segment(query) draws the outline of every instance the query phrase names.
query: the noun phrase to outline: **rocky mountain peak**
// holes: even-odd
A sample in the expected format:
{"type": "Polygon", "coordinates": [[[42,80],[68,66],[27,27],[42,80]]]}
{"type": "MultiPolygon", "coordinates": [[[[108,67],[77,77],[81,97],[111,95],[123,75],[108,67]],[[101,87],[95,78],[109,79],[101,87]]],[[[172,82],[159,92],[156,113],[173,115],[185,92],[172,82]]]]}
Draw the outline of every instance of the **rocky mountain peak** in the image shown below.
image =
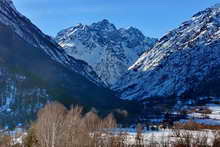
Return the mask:
{"type": "Polygon", "coordinates": [[[128,27],[127,31],[133,33],[139,34],[143,35],[143,33],[138,29],[134,27],[130,26],[131,27],[128,27]]]}
{"type": "Polygon", "coordinates": [[[93,67],[93,68],[106,85],[111,87],[119,78],[121,76],[127,71],[129,66],[133,64],[136,59],[145,51],[154,45],[157,39],[151,39],[144,36],[142,32],[135,28],[131,27],[127,29],[121,28],[122,29],[117,29],[114,24],[111,23],[106,19],[89,25],[85,25],[75,26],[64,30],[58,33],[56,40],[65,50],[69,55],[73,57],[84,61],[93,67]]]}
{"type": "Polygon", "coordinates": [[[98,31],[105,31],[110,32],[118,30],[117,29],[114,24],[110,23],[110,21],[106,19],[103,19],[103,20],[96,23],[93,23],[90,27],[95,30],[98,31]]]}

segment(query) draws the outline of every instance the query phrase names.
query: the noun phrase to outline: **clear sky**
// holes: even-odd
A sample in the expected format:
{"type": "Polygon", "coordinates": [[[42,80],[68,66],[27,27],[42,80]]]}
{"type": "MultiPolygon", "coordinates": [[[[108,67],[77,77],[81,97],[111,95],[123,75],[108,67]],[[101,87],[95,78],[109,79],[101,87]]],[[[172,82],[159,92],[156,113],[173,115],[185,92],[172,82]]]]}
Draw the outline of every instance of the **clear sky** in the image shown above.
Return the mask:
{"type": "Polygon", "coordinates": [[[220,0],[14,0],[15,5],[19,11],[23,13],[26,16],[44,32],[52,36],[55,36],[57,32],[63,29],[68,27],[73,26],[79,23],[88,24],[99,21],[103,19],[107,19],[118,27],[126,27],[133,26],[138,28],[147,36],[160,38],[164,34],[170,30],[177,27],[179,24],[188,19],[197,12],[213,5],[220,2],[220,0]]]}

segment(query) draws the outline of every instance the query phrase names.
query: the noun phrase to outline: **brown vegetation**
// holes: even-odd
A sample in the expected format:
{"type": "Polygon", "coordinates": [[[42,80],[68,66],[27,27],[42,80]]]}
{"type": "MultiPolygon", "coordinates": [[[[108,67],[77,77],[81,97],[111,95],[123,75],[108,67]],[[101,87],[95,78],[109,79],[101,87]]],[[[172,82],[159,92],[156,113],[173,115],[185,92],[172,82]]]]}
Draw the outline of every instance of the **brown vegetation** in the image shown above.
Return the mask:
{"type": "Polygon", "coordinates": [[[68,110],[62,105],[58,103],[47,104],[43,109],[39,111],[38,115],[38,119],[34,125],[32,125],[32,130],[28,134],[26,138],[26,143],[30,143],[33,147],[33,145],[41,147],[66,147],[83,146],[87,146],[91,147],[96,146],[102,146],[111,144],[111,146],[117,142],[123,142],[121,136],[123,135],[114,135],[111,129],[117,127],[117,123],[112,114],[109,114],[106,118],[102,119],[97,115],[95,111],[89,112],[83,115],[83,108],[78,106],[75,107],[68,110]]]}
{"type": "Polygon", "coordinates": [[[193,130],[195,131],[204,130],[220,130],[220,126],[218,125],[214,125],[200,124],[196,122],[195,122],[192,120],[189,121],[185,123],[178,123],[174,124],[173,128],[176,129],[190,130],[194,131],[193,130]]]}
{"type": "Polygon", "coordinates": [[[55,102],[47,105],[39,111],[38,115],[38,119],[32,124],[26,135],[23,135],[23,140],[22,144],[16,144],[12,136],[6,134],[8,132],[0,133],[0,147],[131,147],[129,146],[136,147],[220,147],[220,126],[211,126],[199,124],[192,121],[185,123],[176,123],[173,127],[171,135],[165,136],[161,136],[160,140],[153,135],[148,138],[144,138],[143,133],[143,127],[140,123],[136,127],[136,132],[135,141],[130,145],[127,144],[127,142],[130,137],[128,133],[124,132],[115,132],[114,129],[118,127],[113,115],[111,114],[104,118],[103,119],[98,116],[95,110],[89,111],[91,112],[84,113],[83,108],[78,106],[73,107],[69,110],[67,109],[61,104],[55,102]],[[211,131],[213,138],[211,142],[208,141],[210,136],[209,137],[211,131]],[[207,130],[207,129],[209,129],[209,134],[207,130]]]}
{"type": "Polygon", "coordinates": [[[173,128],[172,131],[172,137],[174,137],[176,138],[174,144],[173,142],[174,147],[216,147],[220,147],[220,126],[214,126],[202,124],[198,124],[198,123],[191,121],[189,121],[185,123],[176,123],[173,128]],[[209,138],[211,140],[208,142],[209,138]]]}

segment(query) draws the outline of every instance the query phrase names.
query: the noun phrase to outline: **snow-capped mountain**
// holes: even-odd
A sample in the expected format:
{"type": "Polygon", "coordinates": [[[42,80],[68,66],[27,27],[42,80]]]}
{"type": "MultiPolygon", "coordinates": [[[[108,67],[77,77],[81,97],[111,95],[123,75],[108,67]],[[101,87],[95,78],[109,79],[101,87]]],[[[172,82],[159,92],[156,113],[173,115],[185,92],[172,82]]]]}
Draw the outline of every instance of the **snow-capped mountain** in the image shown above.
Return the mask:
{"type": "MultiPolygon", "coordinates": [[[[128,99],[142,99],[155,96],[160,96],[164,97],[173,95],[178,96],[182,96],[188,91],[194,89],[204,81],[206,80],[212,71],[218,69],[220,66],[220,5],[216,5],[196,14],[189,20],[181,24],[178,28],[171,31],[161,38],[157,44],[150,50],[146,52],[137,60],[135,64],[130,67],[130,71],[120,80],[114,88],[121,94],[121,98],[128,99]]],[[[209,89],[215,88],[214,85],[209,85],[209,89]]],[[[209,77],[217,78],[214,74],[209,77]]]]}
{"type": "Polygon", "coordinates": [[[102,20],[102,21],[88,25],[84,25],[80,24],[76,26],[63,30],[59,32],[55,40],[59,43],[59,45],[65,49],[66,53],[74,58],[82,60],[89,64],[97,74],[107,86],[112,87],[119,79],[128,69],[140,56],[143,52],[147,50],[153,46],[157,40],[153,38],[145,37],[138,29],[131,27],[127,29],[118,29],[111,23],[107,19],[102,20]]]}

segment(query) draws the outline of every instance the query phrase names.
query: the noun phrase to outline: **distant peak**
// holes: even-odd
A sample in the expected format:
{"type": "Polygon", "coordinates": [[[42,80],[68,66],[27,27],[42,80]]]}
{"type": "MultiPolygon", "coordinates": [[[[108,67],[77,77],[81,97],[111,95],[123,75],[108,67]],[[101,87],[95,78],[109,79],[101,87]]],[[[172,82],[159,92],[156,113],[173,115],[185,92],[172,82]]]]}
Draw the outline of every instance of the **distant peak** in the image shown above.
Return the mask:
{"type": "Polygon", "coordinates": [[[131,26],[126,29],[129,31],[141,32],[140,33],[142,32],[138,29],[132,26],[131,26]]]}
{"type": "Polygon", "coordinates": [[[126,29],[131,30],[136,30],[138,29],[132,26],[130,26],[126,29]]]}
{"type": "Polygon", "coordinates": [[[110,31],[117,30],[117,29],[114,24],[110,23],[110,21],[106,19],[103,19],[103,20],[96,23],[94,23],[90,26],[94,28],[94,29],[103,30],[109,30],[110,31]]]}
{"type": "Polygon", "coordinates": [[[96,22],[98,23],[94,23],[92,24],[101,25],[114,25],[107,19],[103,19],[103,20],[96,22]]]}
{"type": "Polygon", "coordinates": [[[220,3],[218,3],[214,5],[210,8],[216,8],[220,9],[220,3]]]}
{"type": "Polygon", "coordinates": [[[5,2],[12,3],[12,0],[0,0],[1,1],[5,2]]]}
{"type": "Polygon", "coordinates": [[[79,23],[75,26],[78,27],[82,27],[84,25],[81,23],[79,23]]]}
{"type": "Polygon", "coordinates": [[[13,1],[11,0],[0,0],[0,1],[5,2],[9,4],[13,4],[13,1]]]}
{"type": "Polygon", "coordinates": [[[88,26],[80,23],[75,26],[71,28],[73,29],[84,29],[82,30],[88,29],[88,26]]]}
{"type": "Polygon", "coordinates": [[[107,19],[104,19],[100,22],[108,24],[109,23],[111,22],[107,19]]]}
{"type": "Polygon", "coordinates": [[[11,7],[14,9],[15,9],[15,8],[14,4],[12,0],[0,0],[0,2],[6,3],[11,7]]]}

